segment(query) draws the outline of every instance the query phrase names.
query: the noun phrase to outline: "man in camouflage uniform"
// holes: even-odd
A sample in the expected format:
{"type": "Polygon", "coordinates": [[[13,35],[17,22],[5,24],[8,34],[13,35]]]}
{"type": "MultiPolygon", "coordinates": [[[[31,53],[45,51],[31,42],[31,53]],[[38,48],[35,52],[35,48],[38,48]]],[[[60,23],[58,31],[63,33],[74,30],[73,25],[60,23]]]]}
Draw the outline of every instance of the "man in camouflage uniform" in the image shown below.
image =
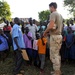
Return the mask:
{"type": "Polygon", "coordinates": [[[56,11],[57,7],[57,4],[54,2],[53,2],[49,4],[49,7],[51,12],[50,19],[50,23],[49,23],[47,28],[43,35],[43,36],[47,36],[47,33],[50,32],[50,58],[53,64],[53,67],[54,71],[50,73],[52,73],[52,75],[61,75],[61,69],[60,71],[61,65],[61,61],[60,52],[59,54],[62,43],[62,34],[61,36],[62,31],[63,23],[62,25],[63,20],[61,15],[56,11]]]}

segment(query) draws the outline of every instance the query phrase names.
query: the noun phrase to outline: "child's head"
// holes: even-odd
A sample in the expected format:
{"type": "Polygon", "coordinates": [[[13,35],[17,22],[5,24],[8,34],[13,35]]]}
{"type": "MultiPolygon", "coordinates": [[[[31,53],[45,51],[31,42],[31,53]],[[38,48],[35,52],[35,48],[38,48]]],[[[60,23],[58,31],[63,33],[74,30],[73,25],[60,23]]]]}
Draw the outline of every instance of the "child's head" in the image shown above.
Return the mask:
{"type": "Polygon", "coordinates": [[[44,38],[43,33],[45,32],[42,32],[41,35],[42,45],[45,45],[43,38],[44,38]]]}
{"type": "Polygon", "coordinates": [[[36,35],[37,40],[38,39],[40,38],[40,34],[38,32],[36,35]]]}
{"type": "Polygon", "coordinates": [[[26,34],[27,33],[29,32],[29,28],[27,26],[25,29],[26,34]]]}
{"type": "Polygon", "coordinates": [[[71,27],[68,27],[67,31],[69,32],[67,33],[72,33],[72,31],[71,27]]]}

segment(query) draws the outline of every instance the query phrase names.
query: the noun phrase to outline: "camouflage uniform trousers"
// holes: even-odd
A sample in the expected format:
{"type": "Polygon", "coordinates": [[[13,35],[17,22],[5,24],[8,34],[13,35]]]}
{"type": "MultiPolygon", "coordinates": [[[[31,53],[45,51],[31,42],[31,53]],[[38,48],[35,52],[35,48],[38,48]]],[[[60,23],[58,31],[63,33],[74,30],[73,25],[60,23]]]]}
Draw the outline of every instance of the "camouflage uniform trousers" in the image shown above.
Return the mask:
{"type": "Polygon", "coordinates": [[[50,38],[50,57],[52,64],[53,62],[53,67],[54,71],[60,71],[61,65],[61,61],[60,50],[62,43],[62,35],[51,35],[50,38]]]}

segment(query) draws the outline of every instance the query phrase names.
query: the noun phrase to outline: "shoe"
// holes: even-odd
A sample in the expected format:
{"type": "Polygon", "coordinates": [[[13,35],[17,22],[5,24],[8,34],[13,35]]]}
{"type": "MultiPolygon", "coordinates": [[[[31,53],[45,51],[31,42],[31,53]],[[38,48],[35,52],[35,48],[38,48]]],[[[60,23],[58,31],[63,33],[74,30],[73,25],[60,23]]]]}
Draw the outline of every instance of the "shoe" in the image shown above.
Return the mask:
{"type": "Polygon", "coordinates": [[[54,71],[56,72],[52,71],[51,74],[52,75],[64,75],[60,72],[62,71],[54,71]]]}

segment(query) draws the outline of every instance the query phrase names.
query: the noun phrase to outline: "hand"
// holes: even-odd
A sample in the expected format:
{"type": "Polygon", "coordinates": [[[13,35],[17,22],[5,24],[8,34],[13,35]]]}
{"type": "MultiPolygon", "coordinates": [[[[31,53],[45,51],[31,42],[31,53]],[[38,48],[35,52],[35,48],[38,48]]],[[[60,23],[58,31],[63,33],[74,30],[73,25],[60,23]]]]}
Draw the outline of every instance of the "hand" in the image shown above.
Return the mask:
{"type": "Polygon", "coordinates": [[[45,31],[43,34],[43,37],[47,36],[47,33],[45,31]]]}
{"type": "Polygon", "coordinates": [[[18,48],[18,49],[22,54],[21,48],[18,48]]]}
{"type": "Polygon", "coordinates": [[[43,37],[49,36],[48,35],[45,31],[43,34],[43,37]]]}

